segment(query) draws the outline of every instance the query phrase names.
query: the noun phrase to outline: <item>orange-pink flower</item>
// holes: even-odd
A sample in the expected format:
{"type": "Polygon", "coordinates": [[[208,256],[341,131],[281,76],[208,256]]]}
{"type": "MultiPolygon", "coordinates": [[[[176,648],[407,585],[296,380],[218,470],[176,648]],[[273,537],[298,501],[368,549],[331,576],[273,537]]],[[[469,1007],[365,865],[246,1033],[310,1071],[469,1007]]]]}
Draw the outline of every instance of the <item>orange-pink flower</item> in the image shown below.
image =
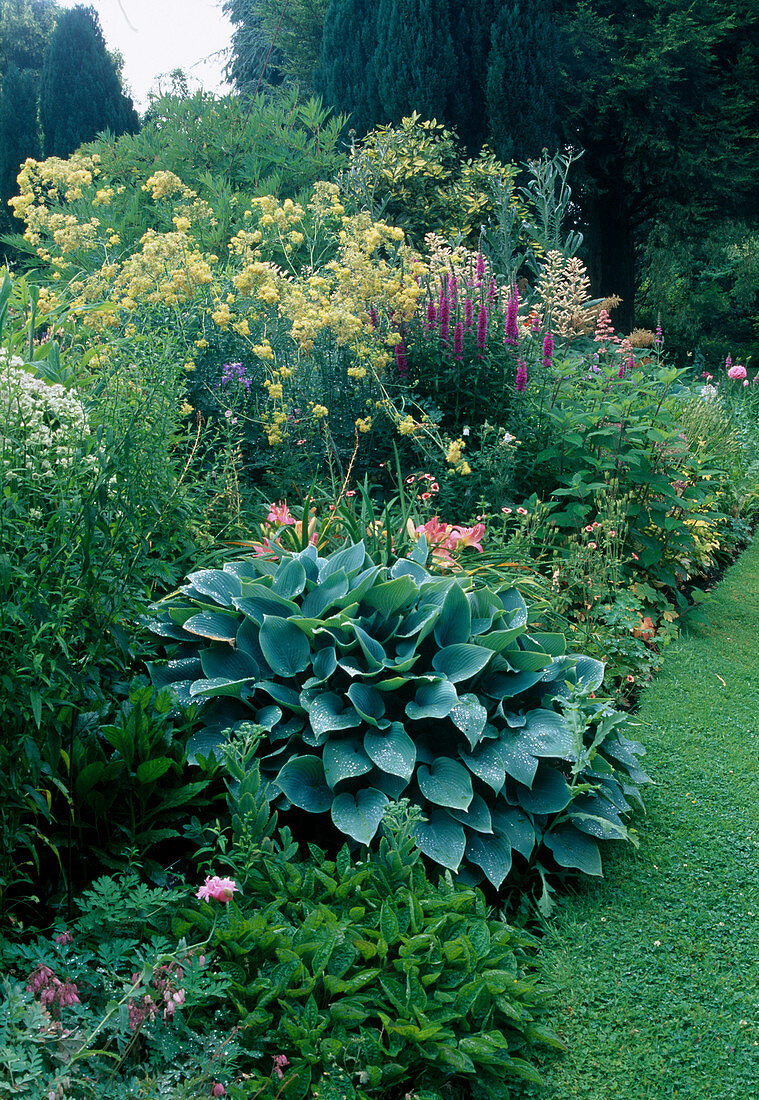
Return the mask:
{"type": "Polygon", "coordinates": [[[269,506],[270,510],[267,519],[267,523],[276,523],[283,526],[295,525],[297,521],[291,514],[286,502],[280,501],[276,504],[272,503],[269,506]]]}

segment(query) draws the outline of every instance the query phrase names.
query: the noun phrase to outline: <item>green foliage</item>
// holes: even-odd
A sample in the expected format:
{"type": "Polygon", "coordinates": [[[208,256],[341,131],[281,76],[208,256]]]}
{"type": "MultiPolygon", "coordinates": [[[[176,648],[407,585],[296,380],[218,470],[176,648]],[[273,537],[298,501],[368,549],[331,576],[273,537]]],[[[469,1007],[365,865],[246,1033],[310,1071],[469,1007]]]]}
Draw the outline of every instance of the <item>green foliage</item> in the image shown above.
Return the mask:
{"type": "Polygon", "coordinates": [[[53,30],[56,17],[60,10],[55,0],[0,0],[0,77],[4,78],[12,64],[22,71],[31,71],[39,81],[45,49],[53,30]]]}
{"type": "Polygon", "coordinates": [[[228,78],[239,91],[249,91],[263,78],[267,83],[278,84],[284,79],[296,81],[303,89],[312,86],[314,72],[320,59],[324,21],[329,0],[293,0],[285,8],[275,0],[224,0],[223,11],[234,27],[231,58],[226,69],[228,78]]]}
{"type": "Polygon", "coordinates": [[[415,112],[395,126],[378,127],[352,147],[349,165],[340,178],[341,188],[352,202],[403,228],[414,245],[420,249],[425,235],[431,232],[476,243],[482,225],[495,210],[496,197],[513,179],[517,169],[502,164],[488,151],[473,159],[465,159],[455,135],[434,120],[426,121],[415,112]]]}
{"type": "Polygon", "coordinates": [[[630,808],[624,794],[637,796],[636,783],[646,780],[633,755],[644,750],[617,730],[623,719],[603,704],[582,697],[601,686],[604,668],[599,662],[567,653],[563,635],[529,632],[527,607],[515,588],[475,589],[465,580],[436,577],[424,568],[424,540],[410,556],[387,568],[373,565],[360,541],[321,558],[312,545],[297,553],[272,552],[191,574],[181,594],[157,605],[152,628],[175,654],[169,664],[150,666],[155,684],[171,687],[180,703],[203,703],[204,726],[187,747],[203,758],[224,742],[227,730],[255,720],[270,730],[261,769],[282,802],[314,814],[329,814],[337,831],[363,846],[372,843],[388,804],[404,794],[424,812],[414,834],[424,854],[442,866],[501,886],[512,867],[512,849],[528,860],[546,843],[559,865],[600,874],[600,857],[594,837],[621,839],[629,835],[619,816],[630,808]]]}
{"type": "Polygon", "coordinates": [[[139,126],[138,118],[130,99],[123,94],[115,60],[108,54],[95,10],[78,6],[61,14],[46,50],[40,85],[40,123],[42,128],[45,156],[65,157],[106,129],[116,135],[126,132],[136,132],[139,126]]]}

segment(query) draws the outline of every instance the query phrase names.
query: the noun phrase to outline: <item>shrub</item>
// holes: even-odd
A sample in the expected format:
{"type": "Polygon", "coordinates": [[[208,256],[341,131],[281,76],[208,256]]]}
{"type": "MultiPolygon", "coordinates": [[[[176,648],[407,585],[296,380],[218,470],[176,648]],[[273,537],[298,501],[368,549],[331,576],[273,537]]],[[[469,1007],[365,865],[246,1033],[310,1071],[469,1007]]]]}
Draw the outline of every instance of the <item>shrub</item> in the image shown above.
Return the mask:
{"type": "Polygon", "coordinates": [[[444,867],[501,885],[512,867],[512,849],[529,859],[544,845],[559,865],[601,874],[597,839],[629,838],[622,817],[644,776],[635,760],[643,746],[625,739],[619,728],[625,719],[589,695],[604,679],[601,662],[567,653],[563,635],[529,632],[527,607],[516,588],[474,589],[468,579],[436,577],[425,569],[426,547],[422,540],[410,557],[385,568],[373,564],[360,541],[321,558],[313,545],[296,554],[278,550],[191,574],[181,593],[156,606],[152,627],[173,651],[169,664],[150,666],[155,685],[171,687],[179,701],[202,703],[205,728],[191,741],[192,752],[206,756],[224,742],[227,730],[255,720],[270,730],[260,766],[281,804],[329,816],[337,830],[362,846],[372,843],[388,804],[403,794],[424,812],[414,834],[424,854],[444,867]]]}

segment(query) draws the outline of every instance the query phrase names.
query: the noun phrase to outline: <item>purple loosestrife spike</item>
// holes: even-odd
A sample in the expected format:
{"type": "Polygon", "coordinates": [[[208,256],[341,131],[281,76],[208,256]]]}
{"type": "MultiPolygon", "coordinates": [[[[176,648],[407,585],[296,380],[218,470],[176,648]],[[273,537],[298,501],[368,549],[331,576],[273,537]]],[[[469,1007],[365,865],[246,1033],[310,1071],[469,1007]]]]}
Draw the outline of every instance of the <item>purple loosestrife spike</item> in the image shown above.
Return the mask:
{"type": "Polygon", "coordinates": [[[617,374],[618,379],[624,379],[626,372],[626,365],[624,359],[620,364],[617,374]]]}
{"type": "Polygon", "coordinates": [[[450,300],[441,288],[439,303],[439,330],[441,339],[447,343],[449,338],[450,326],[449,328],[450,312],[450,300]]]}
{"type": "Polygon", "coordinates": [[[437,310],[433,301],[430,298],[427,303],[426,322],[426,328],[428,331],[433,329],[437,322],[437,310]]]}
{"type": "Polygon", "coordinates": [[[505,332],[505,338],[504,342],[509,345],[514,346],[518,345],[518,310],[519,304],[518,291],[514,288],[508,302],[507,308],[505,332]]]}
{"type": "Polygon", "coordinates": [[[395,346],[395,357],[398,373],[403,377],[408,376],[408,366],[405,347],[402,340],[397,344],[395,346]]]}
{"type": "Polygon", "coordinates": [[[379,327],[379,321],[377,312],[374,306],[371,306],[369,310],[369,315],[372,326],[375,330],[379,327]]]}
{"type": "Polygon", "coordinates": [[[458,361],[463,361],[463,323],[460,321],[456,321],[454,328],[454,359],[458,361]]]}
{"type": "Polygon", "coordinates": [[[481,350],[486,347],[488,326],[488,312],[486,304],[482,303],[479,308],[478,314],[477,335],[477,348],[481,350]]]}
{"type": "Polygon", "coordinates": [[[544,368],[548,369],[551,367],[554,348],[554,341],[551,333],[547,332],[544,337],[543,346],[543,353],[542,364],[544,368]]]}
{"type": "Polygon", "coordinates": [[[452,308],[455,309],[458,304],[459,290],[459,285],[458,278],[454,275],[449,277],[448,287],[452,308]]]}
{"type": "Polygon", "coordinates": [[[495,302],[497,288],[495,279],[491,277],[487,295],[487,304],[489,308],[492,308],[495,302]]]}
{"type": "Polygon", "coordinates": [[[524,360],[519,359],[516,375],[515,386],[517,392],[522,392],[525,390],[527,382],[527,369],[524,360]]]}
{"type": "Polygon", "coordinates": [[[473,327],[473,300],[470,298],[466,298],[464,305],[464,322],[465,330],[468,331],[473,327]]]}
{"type": "Polygon", "coordinates": [[[483,255],[478,251],[476,258],[476,275],[478,282],[481,281],[485,271],[485,260],[483,255]]]}
{"type": "Polygon", "coordinates": [[[658,346],[662,343],[663,333],[661,324],[660,319],[657,319],[657,323],[654,343],[658,346]]]}
{"type": "Polygon", "coordinates": [[[729,353],[726,358],[725,365],[725,370],[728,372],[733,363],[732,357],[729,353]]]}

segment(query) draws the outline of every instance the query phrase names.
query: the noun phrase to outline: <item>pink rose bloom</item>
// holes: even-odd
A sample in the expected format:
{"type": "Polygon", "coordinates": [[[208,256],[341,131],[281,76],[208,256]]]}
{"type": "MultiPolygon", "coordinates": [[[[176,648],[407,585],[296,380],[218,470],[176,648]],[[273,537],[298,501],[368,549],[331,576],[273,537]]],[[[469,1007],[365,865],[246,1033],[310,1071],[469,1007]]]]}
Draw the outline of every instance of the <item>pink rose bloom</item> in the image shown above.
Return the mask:
{"type": "Polygon", "coordinates": [[[204,883],[197,892],[196,897],[199,899],[208,901],[212,898],[223,903],[227,903],[232,899],[233,893],[239,890],[233,879],[216,876],[207,876],[204,883]]]}
{"type": "Polygon", "coordinates": [[[747,376],[746,368],[743,365],[737,364],[730,367],[727,372],[729,378],[733,380],[744,380],[747,376]]]}

